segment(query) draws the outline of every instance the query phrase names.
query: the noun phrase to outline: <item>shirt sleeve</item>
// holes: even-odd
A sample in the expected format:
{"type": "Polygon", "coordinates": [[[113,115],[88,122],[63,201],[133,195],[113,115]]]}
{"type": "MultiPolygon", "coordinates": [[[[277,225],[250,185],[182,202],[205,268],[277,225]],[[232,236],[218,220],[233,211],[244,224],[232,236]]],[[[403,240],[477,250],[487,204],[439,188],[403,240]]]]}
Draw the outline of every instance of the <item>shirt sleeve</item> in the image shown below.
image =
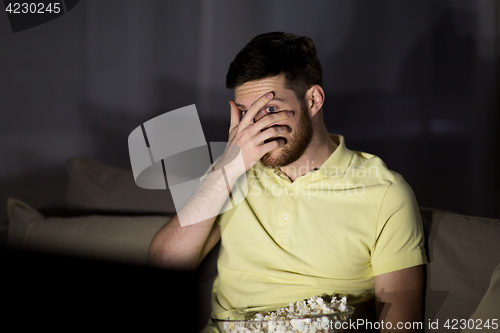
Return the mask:
{"type": "Polygon", "coordinates": [[[410,187],[402,177],[398,175],[393,182],[389,185],[381,204],[377,221],[376,240],[371,253],[371,262],[374,276],[411,267],[427,263],[424,245],[424,236],[421,218],[415,197],[410,187]]]}

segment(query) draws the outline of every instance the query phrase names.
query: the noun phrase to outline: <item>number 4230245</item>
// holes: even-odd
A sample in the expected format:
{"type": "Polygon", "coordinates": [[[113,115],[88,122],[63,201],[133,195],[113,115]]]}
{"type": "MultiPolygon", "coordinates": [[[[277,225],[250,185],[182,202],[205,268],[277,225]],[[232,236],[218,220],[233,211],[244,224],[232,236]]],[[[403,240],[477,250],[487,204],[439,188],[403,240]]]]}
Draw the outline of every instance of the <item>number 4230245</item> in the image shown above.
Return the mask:
{"type": "Polygon", "coordinates": [[[484,321],[480,319],[459,319],[461,320],[455,319],[447,319],[443,326],[448,329],[460,329],[462,330],[467,328],[470,329],[492,329],[496,330],[499,326],[498,323],[498,319],[488,319],[484,321]]]}
{"type": "Polygon", "coordinates": [[[28,14],[26,13],[35,14],[43,14],[47,13],[52,14],[57,14],[61,12],[61,3],[56,2],[47,4],[43,3],[33,3],[35,2],[27,3],[18,3],[14,2],[8,4],[5,10],[11,14],[28,14]]]}

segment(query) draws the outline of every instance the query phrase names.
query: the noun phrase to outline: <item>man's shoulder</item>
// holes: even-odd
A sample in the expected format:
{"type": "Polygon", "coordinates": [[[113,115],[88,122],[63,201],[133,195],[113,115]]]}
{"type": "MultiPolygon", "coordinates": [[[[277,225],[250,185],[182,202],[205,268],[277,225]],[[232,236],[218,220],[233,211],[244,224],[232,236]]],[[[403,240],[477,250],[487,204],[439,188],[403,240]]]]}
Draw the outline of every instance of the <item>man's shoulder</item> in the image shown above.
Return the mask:
{"type": "Polygon", "coordinates": [[[374,185],[377,184],[389,184],[397,182],[402,178],[400,174],[388,168],[384,161],[379,157],[369,153],[358,151],[353,151],[353,156],[350,164],[346,172],[346,176],[359,181],[366,181],[374,185]]]}
{"type": "Polygon", "coordinates": [[[415,202],[414,194],[412,189],[401,174],[389,169],[381,158],[372,154],[355,151],[346,177],[351,177],[353,183],[362,184],[365,190],[370,189],[375,191],[371,193],[377,193],[381,200],[380,204],[385,201],[385,205],[402,204],[406,205],[411,202],[415,202]]]}
{"type": "Polygon", "coordinates": [[[328,176],[335,178],[340,174],[345,178],[360,184],[371,185],[376,185],[389,184],[401,177],[397,172],[390,170],[382,159],[376,155],[361,151],[351,150],[346,147],[345,140],[342,135],[329,133],[331,138],[338,146],[331,158],[329,158],[325,164],[328,176]],[[336,153],[337,158],[333,158],[336,153]]]}

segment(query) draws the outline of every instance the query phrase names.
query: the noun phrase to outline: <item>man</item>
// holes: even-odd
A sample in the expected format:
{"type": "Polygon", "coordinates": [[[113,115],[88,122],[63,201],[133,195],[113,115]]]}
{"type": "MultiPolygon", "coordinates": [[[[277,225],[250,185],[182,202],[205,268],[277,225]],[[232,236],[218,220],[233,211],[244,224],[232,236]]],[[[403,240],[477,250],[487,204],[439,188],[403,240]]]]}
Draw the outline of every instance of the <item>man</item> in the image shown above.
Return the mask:
{"type": "Polygon", "coordinates": [[[214,284],[213,313],[239,307],[289,303],[322,294],[348,295],[350,303],[356,307],[355,317],[369,319],[376,315],[382,331],[401,328],[401,324],[422,321],[422,264],[426,263],[420,217],[412,191],[400,175],[388,170],[377,156],[348,150],[342,136],[329,135],[323,121],[323,106],[325,95],[322,87],[322,71],[313,42],[308,38],[277,32],[257,36],[242,49],[231,64],[227,75],[226,86],[234,90],[235,100],[230,102],[231,118],[228,142],[239,147],[245,166],[243,170],[232,165],[229,150],[216,162],[213,173],[207,175],[197,192],[179,214],[195,219],[211,208],[220,209],[241,175],[246,172],[248,194],[242,203],[218,216],[181,228],[178,215],[157,233],[150,247],[150,262],[155,265],[173,268],[194,269],[221,238],[222,242],[218,263],[218,277],[214,284]],[[211,177],[223,166],[227,185],[211,177]]]}

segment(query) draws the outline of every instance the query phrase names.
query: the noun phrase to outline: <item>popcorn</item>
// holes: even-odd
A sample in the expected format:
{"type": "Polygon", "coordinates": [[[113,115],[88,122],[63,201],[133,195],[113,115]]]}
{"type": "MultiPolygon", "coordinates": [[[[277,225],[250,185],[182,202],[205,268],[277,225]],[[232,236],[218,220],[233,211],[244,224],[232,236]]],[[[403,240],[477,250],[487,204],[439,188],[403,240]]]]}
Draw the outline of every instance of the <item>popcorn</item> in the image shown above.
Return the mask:
{"type": "Polygon", "coordinates": [[[308,316],[316,316],[324,314],[339,313],[350,311],[347,305],[347,297],[343,297],[339,300],[336,296],[332,297],[330,302],[326,302],[321,296],[314,296],[307,300],[299,301],[295,303],[289,303],[288,307],[280,308],[272,312],[260,313],[255,314],[253,318],[249,320],[249,324],[244,327],[233,325],[228,322],[224,323],[224,329],[226,333],[282,333],[307,332],[311,333],[322,332],[327,332],[331,324],[328,316],[308,318],[308,316]],[[252,320],[256,322],[255,325],[251,324],[252,320]]]}

